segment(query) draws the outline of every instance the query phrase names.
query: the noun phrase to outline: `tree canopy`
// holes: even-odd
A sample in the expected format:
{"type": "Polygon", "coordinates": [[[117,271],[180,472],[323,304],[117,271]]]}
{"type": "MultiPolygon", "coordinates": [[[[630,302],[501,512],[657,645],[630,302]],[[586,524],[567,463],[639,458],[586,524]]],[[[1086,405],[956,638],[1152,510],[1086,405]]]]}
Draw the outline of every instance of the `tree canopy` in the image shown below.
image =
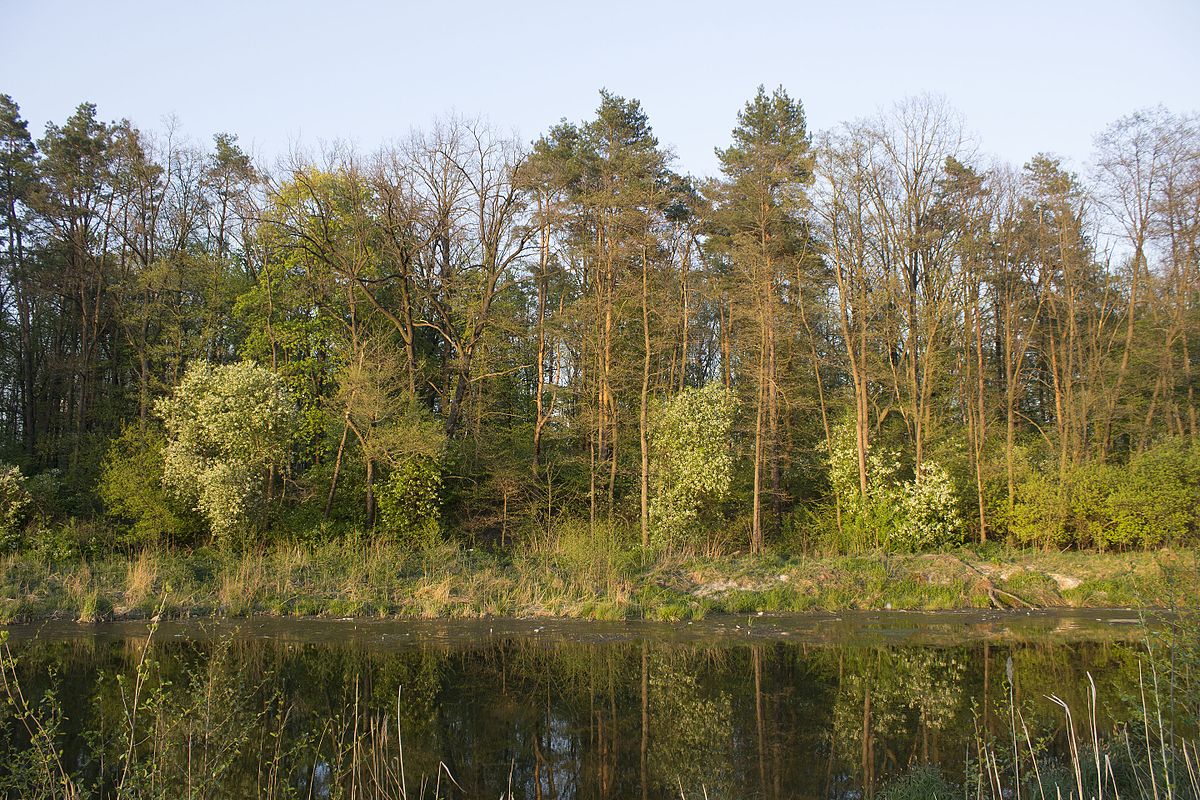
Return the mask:
{"type": "Polygon", "coordinates": [[[454,116],[367,155],[341,145],[260,165],[226,132],[205,145],[105,117],[88,102],[34,138],[12,97],[0,96],[0,456],[6,466],[5,542],[28,541],[21,531],[79,518],[113,529],[113,543],[360,534],[510,547],[570,520],[634,546],[781,548],[932,548],[992,539],[1049,547],[1134,548],[1195,539],[1200,505],[1200,261],[1200,124],[1194,114],[1138,110],[1100,132],[1088,172],[1041,153],[1020,166],[988,162],[976,155],[957,113],[937,97],[911,97],[873,116],[812,132],[802,103],[782,88],[758,90],[737,114],[714,178],[685,175],[639,101],[603,90],[593,115],[555,125],[529,144],[498,133],[479,120],[454,116]],[[36,488],[38,514],[29,513],[24,481],[36,488]]]}

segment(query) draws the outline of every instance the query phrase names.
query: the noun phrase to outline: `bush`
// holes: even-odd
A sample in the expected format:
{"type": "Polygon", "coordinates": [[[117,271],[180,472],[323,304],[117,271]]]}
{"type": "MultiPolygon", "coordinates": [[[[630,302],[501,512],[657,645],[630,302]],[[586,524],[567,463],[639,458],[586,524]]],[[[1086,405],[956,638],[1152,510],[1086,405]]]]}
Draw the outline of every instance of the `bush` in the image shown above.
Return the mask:
{"type": "Polygon", "coordinates": [[[958,509],[960,500],[948,471],[935,461],[925,460],[919,475],[910,480],[902,479],[899,453],[883,447],[871,447],[867,454],[868,492],[863,497],[859,480],[855,429],[853,419],[846,419],[835,426],[826,445],[832,488],[842,504],[842,530],[836,540],[838,550],[853,552],[880,545],[896,550],[914,551],[955,546],[964,541],[964,525],[958,509]]]}
{"type": "Polygon", "coordinates": [[[32,499],[28,516],[40,527],[46,527],[54,520],[66,516],[66,509],[63,500],[64,490],[62,470],[52,468],[27,477],[24,484],[32,499]]]}
{"type": "Polygon", "coordinates": [[[82,520],[72,517],[64,522],[40,528],[30,543],[30,549],[39,557],[54,563],[72,562],[82,558],[92,558],[112,550],[116,544],[112,532],[107,526],[92,520],[82,520]]]}
{"type": "Polygon", "coordinates": [[[1091,463],[1075,468],[1070,474],[1068,483],[1065,512],[1060,537],[1079,546],[1095,545],[1103,547],[1113,529],[1111,499],[1128,477],[1127,470],[1122,467],[1105,463],[1091,463]]]}
{"type": "Polygon", "coordinates": [[[263,495],[267,477],[273,469],[281,469],[289,463],[297,411],[281,379],[271,371],[248,362],[220,365],[193,363],[171,396],[160,400],[155,409],[163,421],[167,434],[163,452],[163,484],[204,516],[217,538],[228,539],[235,531],[246,526],[263,495]]]}
{"type": "Polygon", "coordinates": [[[1179,442],[1171,442],[1136,455],[1132,458],[1121,481],[1116,484],[1107,499],[1107,525],[1095,540],[1099,547],[1151,547],[1165,542],[1182,543],[1196,523],[1197,511],[1200,506],[1200,482],[1193,473],[1191,462],[1196,458],[1195,454],[1179,442]]]}
{"type": "Polygon", "coordinates": [[[833,549],[840,552],[857,552],[884,544],[903,524],[903,503],[897,475],[900,469],[899,454],[889,449],[876,446],[867,450],[867,494],[863,495],[859,480],[855,423],[853,417],[846,417],[834,426],[824,446],[827,458],[831,488],[842,509],[841,531],[830,529],[833,549]]]}
{"type": "Polygon", "coordinates": [[[25,478],[16,466],[0,464],[0,551],[10,551],[18,549],[22,544],[22,533],[33,498],[27,488],[25,478]]]}
{"type": "Polygon", "coordinates": [[[903,522],[888,542],[897,549],[914,551],[947,548],[962,544],[964,540],[964,526],[958,510],[958,502],[952,480],[946,470],[936,462],[926,461],[922,466],[919,476],[903,486],[903,522]]]}
{"type": "Polygon", "coordinates": [[[731,433],[737,404],[719,383],[711,383],[700,389],[686,388],[655,409],[651,430],[652,462],[652,494],[649,506],[649,515],[657,543],[666,546],[679,543],[695,530],[702,508],[707,504],[720,503],[729,490],[732,472],[731,433]]]}
{"type": "Polygon", "coordinates": [[[1008,520],[1010,533],[1022,544],[1048,547],[1059,547],[1069,542],[1070,535],[1067,528],[1069,509],[1068,497],[1054,476],[1040,472],[1033,472],[1016,486],[1012,518],[1008,520]]]}
{"type": "Polygon", "coordinates": [[[879,795],[879,800],[952,800],[963,795],[963,790],[947,780],[935,766],[920,765],[898,778],[886,784],[879,795]]]}
{"type": "Polygon", "coordinates": [[[378,492],[378,497],[382,526],[386,532],[422,550],[440,541],[440,524],[441,496],[443,485],[440,467],[435,460],[424,458],[415,458],[404,463],[393,471],[378,492]]]}
{"type": "Polygon", "coordinates": [[[1029,471],[1017,486],[1016,499],[1010,530],[1020,543],[1054,547],[1068,546],[1107,549],[1150,548],[1166,542],[1183,543],[1192,535],[1200,521],[1200,448],[1173,439],[1134,456],[1126,464],[1092,463],[1072,467],[1063,477],[1048,471],[1029,471]]]}
{"type": "Polygon", "coordinates": [[[165,540],[177,540],[194,531],[195,525],[189,514],[163,488],[163,451],[165,439],[161,432],[147,425],[129,425],[113,441],[102,465],[98,493],[108,513],[132,524],[125,538],[127,544],[145,545],[165,540]]]}

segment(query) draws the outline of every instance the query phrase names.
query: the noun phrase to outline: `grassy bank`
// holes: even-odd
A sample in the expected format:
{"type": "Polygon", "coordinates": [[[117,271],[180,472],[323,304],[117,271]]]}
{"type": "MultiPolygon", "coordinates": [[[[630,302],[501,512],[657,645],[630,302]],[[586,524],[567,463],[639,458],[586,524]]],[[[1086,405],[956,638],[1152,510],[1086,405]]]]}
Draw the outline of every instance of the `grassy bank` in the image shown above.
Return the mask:
{"type": "Polygon", "coordinates": [[[166,612],[171,617],[255,615],[349,617],[551,617],[672,620],[700,618],[710,614],[823,610],[1170,606],[1200,596],[1199,556],[1191,550],[1112,554],[965,548],[939,554],[822,557],[762,556],[651,556],[635,548],[616,547],[582,537],[562,538],[551,546],[500,554],[448,546],[420,553],[394,545],[336,542],[313,546],[279,546],[241,553],[212,549],[146,551],[130,556],[118,554],[88,561],[56,562],[30,554],[0,558],[0,623],[64,617],[83,621],[146,617],[166,598],[166,612]]]}

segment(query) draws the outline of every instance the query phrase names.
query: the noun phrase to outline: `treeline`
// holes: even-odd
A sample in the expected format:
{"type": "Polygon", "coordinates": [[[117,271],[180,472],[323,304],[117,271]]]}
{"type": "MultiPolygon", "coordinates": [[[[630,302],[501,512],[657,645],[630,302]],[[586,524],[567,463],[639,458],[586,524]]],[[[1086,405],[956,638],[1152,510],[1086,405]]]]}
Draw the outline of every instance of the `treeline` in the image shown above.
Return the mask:
{"type": "Polygon", "coordinates": [[[970,540],[1103,548],[1182,543],[1197,533],[1200,475],[1196,394],[1200,379],[1200,122],[1159,109],[1134,113],[1102,131],[1086,178],[1044,154],[1017,168],[980,159],[954,112],[926,96],[814,137],[798,100],[762,89],[744,106],[712,180],[680,174],[639,103],[603,91],[593,118],[558,124],[527,147],[473,120],[452,118],[367,156],[339,146],[258,166],[227,133],[201,148],[170,130],[148,134],[127,121],[105,123],[89,103],[35,141],[11,97],[0,97],[0,437],[6,472],[8,542],[26,547],[67,519],[77,539],[113,543],[220,536],[325,537],[347,532],[500,544],[535,540],[564,522],[627,531],[630,542],[744,547],[929,548],[970,540]],[[231,416],[240,396],[261,410],[283,397],[288,410],[272,422],[231,416]],[[254,361],[268,377],[219,369],[254,361]]]}

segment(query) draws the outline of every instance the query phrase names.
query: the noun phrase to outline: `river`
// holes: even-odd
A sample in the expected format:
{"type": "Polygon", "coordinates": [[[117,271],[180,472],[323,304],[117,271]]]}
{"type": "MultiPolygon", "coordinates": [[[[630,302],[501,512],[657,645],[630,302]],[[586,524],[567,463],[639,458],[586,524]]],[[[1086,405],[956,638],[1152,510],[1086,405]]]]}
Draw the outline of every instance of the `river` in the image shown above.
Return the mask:
{"type": "MultiPolygon", "coordinates": [[[[150,635],[147,623],[76,624],[57,622],[10,626],[9,641],[22,691],[33,699],[53,687],[64,768],[104,795],[113,795],[122,780],[188,786],[207,797],[286,796],[382,796],[495,798],[510,791],[516,798],[866,798],[918,764],[932,764],[959,780],[972,772],[981,738],[1005,741],[1023,724],[1047,755],[1067,747],[1065,713],[1048,697],[1062,697],[1080,720],[1086,718],[1090,675],[1096,684],[1099,726],[1133,717],[1149,630],[1134,611],[1021,612],[885,613],[723,617],[689,623],[608,623],[547,620],[397,621],[253,619],[162,623],[150,635]]],[[[5,716],[13,747],[28,746],[15,719],[5,716]]]]}

